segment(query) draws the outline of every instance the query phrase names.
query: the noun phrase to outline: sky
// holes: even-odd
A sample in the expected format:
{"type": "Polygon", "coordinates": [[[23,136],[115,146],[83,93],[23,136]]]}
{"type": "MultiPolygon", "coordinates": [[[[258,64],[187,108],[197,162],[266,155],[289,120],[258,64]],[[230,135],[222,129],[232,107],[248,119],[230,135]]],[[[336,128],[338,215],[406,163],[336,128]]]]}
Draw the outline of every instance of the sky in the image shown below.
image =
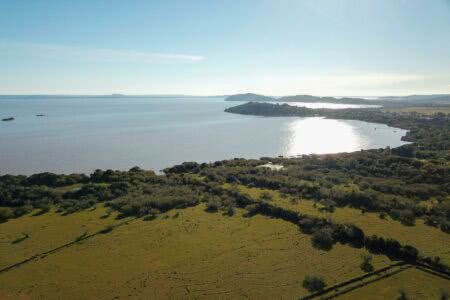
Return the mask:
{"type": "Polygon", "coordinates": [[[309,94],[325,96],[374,96],[443,93],[450,93],[450,0],[179,0],[142,1],[132,0],[79,0],[75,1],[25,0],[0,0],[0,94],[166,94],[219,95],[252,92],[275,96],[299,94],[309,94]]]}

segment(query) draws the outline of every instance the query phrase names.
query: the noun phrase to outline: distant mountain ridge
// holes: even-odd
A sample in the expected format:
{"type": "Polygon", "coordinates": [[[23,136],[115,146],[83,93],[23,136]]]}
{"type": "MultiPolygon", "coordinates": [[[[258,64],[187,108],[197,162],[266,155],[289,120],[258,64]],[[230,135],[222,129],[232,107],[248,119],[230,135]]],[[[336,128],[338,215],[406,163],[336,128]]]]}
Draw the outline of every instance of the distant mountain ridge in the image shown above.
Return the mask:
{"type": "Polygon", "coordinates": [[[227,101],[244,101],[248,102],[263,101],[278,101],[275,98],[258,94],[250,93],[246,93],[242,94],[238,94],[229,96],[224,100],[227,101]]]}
{"type": "Polygon", "coordinates": [[[323,97],[308,95],[300,95],[286,96],[277,98],[251,93],[247,93],[243,94],[238,94],[226,97],[225,101],[259,102],[297,102],[318,103],[316,102],[339,104],[368,105],[399,106],[415,106],[419,105],[428,106],[450,106],[450,94],[422,95],[403,96],[381,97],[379,99],[371,100],[360,98],[354,98],[346,97],[342,98],[328,97],[323,97]]]}

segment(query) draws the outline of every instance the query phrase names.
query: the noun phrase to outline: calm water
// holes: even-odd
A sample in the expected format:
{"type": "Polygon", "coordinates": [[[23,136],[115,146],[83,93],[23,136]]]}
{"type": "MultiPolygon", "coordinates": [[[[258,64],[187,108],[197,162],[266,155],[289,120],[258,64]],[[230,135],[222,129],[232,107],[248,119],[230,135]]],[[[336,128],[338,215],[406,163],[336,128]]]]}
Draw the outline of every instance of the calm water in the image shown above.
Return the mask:
{"type": "Polygon", "coordinates": [[[184,161],[206,162],[236,157],[257,158],[262,156],[293,155],[312,153],[323,153],[344,152],[389,146],[393,147],[403,144],[400,139],[406,131],[381,125],[355,121],[331,120],[319,118],[265,117],[246,116],[224,113],[225,108],[239,104],[235,102],[226,102],[221,98],[92,98],[66,97],[52,98],[34,97],[4,98],[0,99],[0,118],[15,116],[15,122],[0,122],[0,174],[27,174],[46,171],[59,173],[90,172],[96,169],[127,169],[136,166],[157,171],[184,161]],[[45,117],[36,117],[35,114],[45,114],[45,117]]]}

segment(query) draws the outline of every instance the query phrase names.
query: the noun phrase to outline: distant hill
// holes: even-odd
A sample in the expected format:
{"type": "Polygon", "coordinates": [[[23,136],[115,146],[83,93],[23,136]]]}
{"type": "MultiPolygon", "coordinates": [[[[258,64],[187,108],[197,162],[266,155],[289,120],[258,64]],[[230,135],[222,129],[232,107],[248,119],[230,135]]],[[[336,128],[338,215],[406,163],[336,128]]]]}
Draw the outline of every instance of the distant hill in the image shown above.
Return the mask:
{"type": "Polygon", "coordinates": [[[229,96],[224,100],[227,101],[242,101],[246,102],[265,101],[276,101],[278,100],[272,97],[262,95],[251,93],[246,93],[244,94],[238,94],[229,96]]]}
{"type": "Polygon", "coordinates": [[[245,94],[239,94],[230,96],[225,99],[227,101],[258,102],[302,102],[315,103],[319,102],[324,103],[342,104],[365,105],[382,105],[386,107],[420,106],[450,106],[450,95],[445,94],[437,95],[421,95],[382,97],[374,100],[370,100],[361,98],[352,98],[346,97],[342,98],[328,97],[323,97],[308,95],[296,95],[277,98],[251,93],[247,93],[245,94]]]}
{"type": "Polygon", "coordinates": [[[271,97],[252,93],[248,93],[244,94],[238,94],[230,96],[225,99],[227,101],[260,102],[277,101],[282,102],[305,102],[312,103],[321,102],[343,104],[378,104],[376,100],[370,100],[358,98],[342,98],[342,99],[331,97],[321,97],[309,95],[300,95],[286,96],[278,98],[271,97]]]}
{"type": "Polygon", "coordinates": [[[347,104],[356,104],[371,105],[375,105],[380,104],[378,100],[370,100],[359,98],[343,98],[325,97],[321,97],[309,95],[296,95],[294,96],[287,96],[279,98],[278,101],[287,102],[309,102],[313,103],[320,102],[324,103],[347,104]]]}

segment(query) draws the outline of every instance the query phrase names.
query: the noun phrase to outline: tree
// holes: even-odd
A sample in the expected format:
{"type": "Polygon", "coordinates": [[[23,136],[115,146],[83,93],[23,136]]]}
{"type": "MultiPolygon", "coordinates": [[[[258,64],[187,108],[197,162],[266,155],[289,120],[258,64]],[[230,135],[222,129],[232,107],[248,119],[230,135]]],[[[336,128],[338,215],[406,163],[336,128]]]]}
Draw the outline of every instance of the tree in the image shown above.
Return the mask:
{"type": "Polygon", "coordinates": [[[309,291],[311,293],[322,291],[326,286],[326,284],[323,278],[318,276],[311,276],[307,275],[303,281],[303,287],[309,291]]]}
{"type": "Polygon", "coordinates": [[[11,208],[7,207],[0,207],[0,223],[5,222],[9,219],[13,217],[14,216],[13,211],[11,208]]]}
{"type": "Polygon", "coordinates": [[[402,288],[399,292],[400,294],[397,298],[397,300],[408,300],[408,297],[406,291],[403,289],[402,288]]]}
{"type": "Polygon", "coordinates": [[[333,233],[332,229],[328,227],[324,227],[314,232],[314,233],[311,238],[314,247],[324,250],[331,250],[335,242],[334,238],[333,237],[333,233]]]}
{"type": "Polygon", "coordinates": [[[362,256],[362,258],[363,262],[361,263],[360,267],[363,271],[369,273],[367,272],[372,272],[374,269],[374,267],[372,263],[372,259],[373,259],[372,255],[368,254],[366,254],[362,256]]]}
{"type": "Polygon", "coordinates": [[[221,205],[220,200],[219,201],[218,197],[212,197],[207,201],[206,206],[206,211],[209,212],[217,212],[221,205]]]}

